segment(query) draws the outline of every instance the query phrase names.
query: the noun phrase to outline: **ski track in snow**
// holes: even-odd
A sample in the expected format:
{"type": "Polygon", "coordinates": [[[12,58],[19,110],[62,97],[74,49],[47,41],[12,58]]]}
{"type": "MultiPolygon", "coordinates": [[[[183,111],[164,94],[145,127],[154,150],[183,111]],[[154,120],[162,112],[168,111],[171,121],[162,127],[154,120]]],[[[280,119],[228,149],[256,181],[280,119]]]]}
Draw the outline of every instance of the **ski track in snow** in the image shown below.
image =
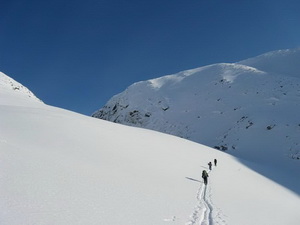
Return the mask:
{"type": "Polygon", "coordinates": [[[223,219],[224,215],[222,214],[221,210],[214,206],[211,199],[212,195],[211,194],[211,186],[208,182],[208,185],[204,185],[204,183],[202,183],[199,188],[197,194],[197,202],[193,212],[192,213],[190,217],[190,221],[185,224],[188,225],[197,225],[195,224],[204,225],[227,225],[226,221],[223,219]]]}

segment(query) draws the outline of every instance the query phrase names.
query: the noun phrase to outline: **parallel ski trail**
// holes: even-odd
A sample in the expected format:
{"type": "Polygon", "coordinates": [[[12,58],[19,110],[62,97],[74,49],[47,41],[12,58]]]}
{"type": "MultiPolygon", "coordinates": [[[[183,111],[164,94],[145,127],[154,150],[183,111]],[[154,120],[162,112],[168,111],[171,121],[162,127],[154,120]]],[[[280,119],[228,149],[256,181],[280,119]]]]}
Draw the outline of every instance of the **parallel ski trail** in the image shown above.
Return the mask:
{"type": "Polygon", "coordinates": [[[197,198],[196,196],[197,201],[193,211],[190,217],[190,221],[187,222],[186,225],[197,225],[195,224],[204,225],[225,225],[227,224],[225,220],[223,219],[224,215],[222,214],[221,210],[217,208],[212,204],[211,195],[211,184],[205,185],[202,183],[199,188],[197,192],[197,198]]]}
{"type": "Polygon", "coordinates": [[[212,213],[213,208],[211,204],[208,202],[207,195],[207,186],[205,186],[204,191],[203,198],[203,202],[205,206],[205,215],[204,220],[199,224],[204,225],[211,225],[213,224],[212,213]]]}
{"type": "Polygon", "coordinates": [[[210,221],[212,220],[211,211],[212,211],[212,207],[206,200],[205,194],[206,192],[207,186],[203,184],[199,187],[197,194],[197,202],[193,212],[192,213],[190,217],[191,218],[189,222],[186,223],[186,225],[194,225],[198,224],[203,225],[211,225],[210,221]]]}
{"type": "Polygon", "coordinates": [[[212,204],[212,199],[211,186],[210,184],[207,188],[205,195],[204,194],[205,200],[206,202],[211,211],[210,210],[209,221],[212,223],[209,225],[227,225],[227,221],[223,218],[226,217],[218,207],[214,206],[213,202],[212,204]]]}

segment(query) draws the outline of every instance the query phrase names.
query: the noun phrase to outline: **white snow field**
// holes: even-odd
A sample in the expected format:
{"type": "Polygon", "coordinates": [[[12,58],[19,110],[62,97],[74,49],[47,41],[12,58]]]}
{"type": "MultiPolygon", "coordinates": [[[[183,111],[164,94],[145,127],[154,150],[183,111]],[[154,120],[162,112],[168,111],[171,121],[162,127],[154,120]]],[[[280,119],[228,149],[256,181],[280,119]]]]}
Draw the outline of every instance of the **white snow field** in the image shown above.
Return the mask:
{"type": "Polygon", "coordinates": [[[261,163],[241,160],[206,146],[173,136],[145,129],[126,126],[92,118],[44,104],[27,89],[0,72],[0,225],[172,225],[281,225],[300,225],[299,166],[296,160],[287,159],[284,169],[261,163]],[[208,186],[203,185],[201,174],[203,169],[208,170],[207,163],[215,158],[218,159],[218,164],[209,174],[208,186]]]}

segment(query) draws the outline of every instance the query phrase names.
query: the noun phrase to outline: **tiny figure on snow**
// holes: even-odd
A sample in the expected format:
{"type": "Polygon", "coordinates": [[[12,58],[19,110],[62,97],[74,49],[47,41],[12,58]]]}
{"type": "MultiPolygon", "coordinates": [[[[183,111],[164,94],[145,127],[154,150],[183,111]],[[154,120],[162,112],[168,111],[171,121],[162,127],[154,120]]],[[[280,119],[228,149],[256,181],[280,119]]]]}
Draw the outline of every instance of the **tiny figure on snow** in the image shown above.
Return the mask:
{"type": "Polygon", "coordinates": [[[208,181],[208,176],[209,178],[207,171],[205,170],[203,170],[202,175],[203,181],[204,179],[204,184],[207,185],[208,181]]]}
{"type": "Polygon", "coordinates": [[[210,171],[212,168],[212,163],[210,162],[208,163],[209,169],[210,171]]]}
{"type": "Polygon", "coordinates": [[[217,159],[214,159],[214,165],[217,166],[217,159]]]}

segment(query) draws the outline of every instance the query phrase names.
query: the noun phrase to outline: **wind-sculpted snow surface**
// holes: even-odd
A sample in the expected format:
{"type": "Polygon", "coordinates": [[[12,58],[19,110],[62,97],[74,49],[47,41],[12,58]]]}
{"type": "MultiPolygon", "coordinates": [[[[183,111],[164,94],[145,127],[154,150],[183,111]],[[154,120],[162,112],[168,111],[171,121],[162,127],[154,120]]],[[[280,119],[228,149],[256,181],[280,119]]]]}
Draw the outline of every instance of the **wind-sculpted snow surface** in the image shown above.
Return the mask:
{"type": "Polygon", "coordinates": [[[299,193],[291,191],[249,169],[246,164],[272,174],[278,179],[288,179],[295,190],[300,190],[299,171],[293,161],[289,168],[290,172],[283,171],[279,174],[274,167],[257,165],[250,162],[246,163],[224,153],[199,144],[172,136],[149,130],[125,126],[96,119],[39,103],[34,104],[25,92],[23,97],[16,95],[14,89],[0,91],[0,225],[100,225],[169,225],[197,224],[222,225],[269,225],[298,225],[300,220],[299,209],[300,202],[299,193]],[[218,158],[218,164],[209,175],[208,187],[204,187],[201,178],[201,173],[214,158],[218,158]],[[7,105],[7,98],[12,101],[7,105]]]}
{"type": "Polygon", "coordinates": [[[296,76],[296,70],[300,75],[299,63],[286,66],[282,63],[286,62],[285,57],[295,63],[295,58],[300,60],[300,50],[274,52],[238,63],[227,63],[211,65],[133,84],[123,92],[115,96],[101,109],[92,115],[95,117],[127,125],[146,128],[174,135],[213,147],[250,160],[276,163],[284,158],[300,160],[300,103],[300,78],[296,76]],[[285,68],[289,75],[274,73],[273,64],[277,67],[282,74],[285,68]]]}

